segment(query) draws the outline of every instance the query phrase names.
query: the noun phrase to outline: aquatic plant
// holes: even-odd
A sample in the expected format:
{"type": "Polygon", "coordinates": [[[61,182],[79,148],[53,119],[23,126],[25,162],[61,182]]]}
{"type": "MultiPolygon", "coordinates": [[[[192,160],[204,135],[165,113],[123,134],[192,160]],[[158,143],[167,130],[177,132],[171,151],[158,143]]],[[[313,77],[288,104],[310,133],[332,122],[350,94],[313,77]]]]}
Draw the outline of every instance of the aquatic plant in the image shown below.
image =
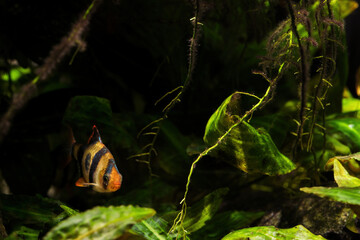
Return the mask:
{"type": "MultiPolygon", "coordinates": [[[[25,238],[34,239],[113,239],[126,238],[159,239],[243,239],[251,238],[298,239],[350,238],[359,234],[357,225],[359,210],[359,159],[360,143],[359,100],[350,97],[346,98],[347,52],[343,19],[358,6],[354,1],[337,0],[269,1],[265,0],[245,1],[192,0],[188,1],[94,1],[88,7],[82,2],[64,4],[65,9],[75,9],[72,17],[64,18],[66,27],[74,19],[71,29],[62,31],[58,21],[57,36],[44,53],[27,51],[21,52],[25,62],[18,55],[0,56],[0,60],[6,63],[1,70],[3,106],[0,125],[2,193],[0,197],[0,236],[9,239],[25,238]],[[100,129],[103,140],[111,151],[123,177],[121,188],[113,194],[103,194],[73,187],[79,173],[75,161],[68,161],[74,134],[77,141],[85,142],[94,123],[100,129]]],[[[9,4],[9,13],[17,17],[26,9],[24,5],[9,4]]]]}

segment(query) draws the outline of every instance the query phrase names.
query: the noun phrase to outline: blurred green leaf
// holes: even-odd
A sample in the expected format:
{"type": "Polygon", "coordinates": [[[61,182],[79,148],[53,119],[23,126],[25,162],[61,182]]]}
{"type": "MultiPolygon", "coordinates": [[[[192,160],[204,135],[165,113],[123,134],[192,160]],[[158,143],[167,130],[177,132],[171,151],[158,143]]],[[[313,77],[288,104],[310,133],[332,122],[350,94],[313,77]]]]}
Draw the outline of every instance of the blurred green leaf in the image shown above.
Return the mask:
{"type": "Polygon", "coordinates": [[[47,233],[43,240],[52,239],[114,239],[119,237],[132,225],[142,220],[149,218],[155,214],[155,210],[149,208],[145,208],[130,206],[119,206],[117,207],[112,206],[108,207],[97,207],[82,213],[72,216],[61,222],[47,233]]]}
{"type": "Polygon", "coordinates": [[[350,112],[359,111],[360,109],[360,99],[354,98],[343,98],[342,101],[342,111],[343,113],[350,112]]]}
{"type": "Polygon", "coordinates": [[[149,240],[161,240],[172,239],[168,234],[169,227],[168,226],[168,222],[161,218],[156,215],[152,217],[142,221],[134,225],[132,229],[133,231],[149,240]]]}
{"type": "Polygon", "coordinates": [[[343,19],[350,14],[355,10],[358,8],[358,4],[356,1],[350,0],[335,0],[331,1],[331,3],[333,10],[337,15],[337,17],[343,19]]]}
{"type": "Polygon", "coordinates": [[[60,205],[60,206],[69,216],[74,215],[80,213],[76,210],[72,209],[65,205],[60,205]]]}
{"type": "Polygon", "coordinates": [[[235,231],[225,236],[222,240],[236,240],[247,239],[251,240],[260,239],[272,240],[293,239],[299,240],[308,239],[313,239],[315,240],[326,239],[321,236],[312,234],[311,232],[301,225],[294,226],[295,227],[287,229],[280,229],[273,226],[266,226],[247,228],[235,231]]]}
{"type": "Polygon", "coordinates": [[[7,195],[6,195],[1,195],[0,200],[0,209],[4,218],[8,221],[15,222],[25,224],[30,224],[33,226],[42,227],[46,224],[54,225],[65,218],[71,215],[70,212],[76,211],[70,208],[63,205],[60,201],[44,198],[38,195],[36,196],[7,195]],[[64,212],[64,207],[67,209],[64,212]]]}
{"type": "Polygon", "coordinates": [[[326,122],[326,126],[327,134],[328,134],[333,137],[339,141],[343,144],[349,146],[351,150],[351,152],[355,152],[360,151],[360,119],[352,118],[339,118],[335,119],[331,119],[326,122]]]}
{"type": "MultiPolygon", "coordinates": [[[[214,191],[207,195],[202,199],[194,204],[190,207],[187,207],[186,214],[183,224],[183,226],[189,234],[190,233],[194,232],[205,226],[205,222],[211,219],[217,211],[222,201],[223,196],[226,195],[229,190],[228,188],[221,188],[214,191]]],[[[178,211],[174,212],[169,212],[163,215],[163,219],[171,223],[178,213],[178,211]]]]}
{"type": "Polygon", "coordinates": [[[326,197],[331,199],[337,201],[350,204],[359,205],[360,205],[360,188],[352,188],[332,187],[304,187],[299,190],[309,193],[317,195],[321,197],[326,197]]]}
{"type": "MultiPolygon", "coordinates": [[[[248,173],[260,173],[270,175],[279,175],[288,173],[296,168],[295,167],[294,163],[279,151],[268,133],[263,129],[259,129],[257,130],[244,121],[231,131],[231,133],[220,144],[216,152],[225,155],[224,160],[236,167],[248,173]]],[[[206,126],[204,140],[209,146],[214,145],[223,134],[240,119],[240,99],[241,95],[239,92],[235,92],[226,99],[210,118],[206,126]]]]}
{"type": "Polygon", "coordinates": [[[257,219],[263,216],[265,214],[262,212],[256,212],[234,211],[228,211],[216,214],[215,216],[207,222],[205,226],[191,235],[195,239],[203,239],[212,240],[219,239],[225,235],[230,231],[234,229],[237,229],[245,227],[249,225],[257,219]]]}
{"type": "Polygon", "coordinates": [[[212,218],[217,211],[221,203],[224,196],[228,193],[229,189],[227,188],[220,188],[207,195],[201,200],[196,203],[192,206],[187,209],[187,214],[185,218],[183,226],[189,233],[194,232],[203,227],[208,220],[212,218]]]}
{"type": "Polygon", "coordinates": [[[7,240],[16,240],[20,239],[33,240],[38,240],[39,238],[40,230],[37,230],[33,229],[23,226],[22,226],[17,230],[13,231],[9,236],[4,239],[7,240]]]}
{"type": "MultiPolygon", "coordinates": [[[[19,66],[18,67],[12,68],[9,73],[12,81],[16,81],[22,77],[24,75],[30,74],[31,73],[31,69],[29,68],[23,68],[19,66]]],[[[5,81],[8,81],[9,79],[9,75],[7,74],[1,74],[1,79],[5,81]]]]}
{"type": "MultiPolygon", "coordinates": [[[[326,141],[325,150],[323,150],[324,145],[324,141],[323,134],[319,129],[316,129],[313,142],[313,149],[316,149],[315,155],[319,162],[318,167],[322,169],[326,168],[326,165],[329,159],[334,157],[338,155],[348,155],[354,152],[360,151],[360,119],[354,118],[355,117],[350,118],[344,114],[334,115],[328,118],[325,125],[326,131],[326,141]]],[[[304,162],[313,163],[314,159],[314,154],[312,153],[305,158],[304,157],[304,162]]]]}

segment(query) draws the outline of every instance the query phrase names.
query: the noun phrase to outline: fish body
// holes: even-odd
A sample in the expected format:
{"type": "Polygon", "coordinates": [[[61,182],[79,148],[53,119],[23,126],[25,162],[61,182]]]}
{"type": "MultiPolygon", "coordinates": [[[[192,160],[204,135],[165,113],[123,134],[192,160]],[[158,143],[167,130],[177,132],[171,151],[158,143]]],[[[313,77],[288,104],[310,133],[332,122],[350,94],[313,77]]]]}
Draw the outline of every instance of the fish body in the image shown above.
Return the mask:
{"type": "Polygon", "coordinates": [[[87,144],[80,144],[75,142],[72,147],[72,154],[73,158],[77,160],[79,164],[81,176],[77,181],[75,185],[79,187],[92,187],[93,190],[99,192],[114,192],[118,190],[121,186],[122,180],[122,176],[119,172],[117,167],[113,156],[107,147],[103,144],[98,130],[94,124],[92,134],[89,139],[87,144]]]}

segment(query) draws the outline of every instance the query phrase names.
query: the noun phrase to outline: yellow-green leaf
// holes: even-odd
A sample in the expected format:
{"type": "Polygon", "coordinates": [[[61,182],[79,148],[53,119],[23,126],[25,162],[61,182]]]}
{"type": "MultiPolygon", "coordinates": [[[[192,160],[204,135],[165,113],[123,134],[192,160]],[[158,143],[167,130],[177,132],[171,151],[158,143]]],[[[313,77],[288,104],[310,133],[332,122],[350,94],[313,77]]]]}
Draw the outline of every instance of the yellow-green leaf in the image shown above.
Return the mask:
{"type": "MultiPolygon", "coordinates": [[[[250,173],[260,173],[270,175],[279,175],[288,173],[296,168],[293,162],[279,151],[268,133],[263,129],[256,129],[246,122],[244,120],[243,122],[232,129],[232,130],[219,145],[217,149],[211,153],[221,155],[223,160],[240,169],[243,171],[250,173]]],[[[229,96],[213,114],[210,118],[207,124],[204,136],[204,140],[207,145],[211,146],[217,143],[218,139],[222,136],[232,127],[237,124],[240,118],[240,111],[239,107],[240,97],[240,92],[236,92],[229,96]]]]}
{"type": "Polygon", "coordinates": [[[97,207],[82,213],[76,214],[61,222],[47,233],[43,240],[58,239],[74,239],[78,240],[87,239],[115,239],[121,237],[125,230],[134,224],[155,215],[155,209],[130,206],[111,206],[109,207],[97,207]]]}
{"type": "Polygon", "coordinates": [[[339,187],[360,187],[360,179],[349,174],[349,173],[345,168],[338,160],[334,160],[334,176],[335,180],[339,187]]]}
{"type": "Polygon", "coordinates": [[[320,196],[321,197],[326,197],[336,201],[355,205],[360,205],[360,188],[350,188],[330,187],[305,187],[300,189],[302,191],[320,196]]]}
{"type": "Polygon", "coordinates": [[[296,227],[285,229],[280,229],[273,226],[266,226],[247,228],[235,231],[225,236],[222,240],[237,240],[248,239],[253,240],[257,239],[258,240],[262,239],[271,240],[289,240],[287,239],[300,240],[306,239],[311,240],[311,239],[316,240],[322,240],[326,239],[319,235],[315,235],[311,233],[311,232],[301,225],[294,226],[296,227]]]}

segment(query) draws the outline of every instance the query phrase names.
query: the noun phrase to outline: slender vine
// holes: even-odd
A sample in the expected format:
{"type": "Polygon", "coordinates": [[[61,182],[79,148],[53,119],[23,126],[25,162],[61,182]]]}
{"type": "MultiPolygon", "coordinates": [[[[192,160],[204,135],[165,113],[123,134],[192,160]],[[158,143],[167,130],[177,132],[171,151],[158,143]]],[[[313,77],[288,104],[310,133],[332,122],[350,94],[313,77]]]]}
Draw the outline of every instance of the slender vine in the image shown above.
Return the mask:
{"type": "Polygon", "coordinates": [[[177,103],[181,102],[182,97],[192,79],[195,67],[196,59],[197,55],[198,43],[200,36],[200,32],[202,24],[199,20],[200,18],[200,0],[194,0],[193,4],[195,15],[194,17],[190,19],[193,26],[192,36],[190,40],[189,53],[189,59],[186,78],[185,79],[183,85],[177,87],[163,95],[160,99],[155,102],[155,106],[164,99],[164,98],[177,92],[174,98],[163,108],[162,113],[162,117],[159,118],[150,123],[140,130],[138,137],[142,135],[147,135],[152,136],[150,143],[146,145],[142,148],[141,153],[130,156],[128,159],[132,158],[136,158],[136,161],[146,164],[149,172],[149,176],[157,176],[152,172],[151,165],[151,161],[152,157],[157,155],[155,144],[161,128],[161,124],[164,120],[168,118],[169,112],[174,108],[177,103]]]}
{"type": "Polygon", "coordinates": [[[299,121],[295,120],[297,127],[296,133],[292,133],[296,136],[293,147],[293,159],[295,159],[297,148],[299,145],[301,150],[311,151],[316,127],[320,129],[323,137],[323,146],[325,146],[326,133],[325,124],[325,110],[330,104],[326,102],[326,98],[329,88],[333,86],[333,77],[336,67],[336,44],[342,45],[337,38],[334,26],[342,27],[342,23],[334,19],[331,6],[331,0],[322,0],[310,3],[303,1],[302,4],[303,9],[296,9],[291,0],[287,0],[291,27],[291,31],[294,35],[297,41],[296,47],[299,53],[299,60],[300,64],[297,68],[299,69],[300,87],[299,86],[300,98],[299,121]],[[315,59],[320,59],[320,66],[316,71],[319,75],[319,79],[316,83],[314,79],[310,79],[310,70],[309,63],[315,59]],[[315,15],[314,20],[317,28],[317,38],[313,37],[313,30],[310,13],[308,11],[309,6],[315,15]],[[312,57],[310,50],[311,45],[321,50],[321,56],[316,57],[312,57]],[[301,23],[304,27],[304,33],[309,36],[299,35],[299,26],[301,23]],[[314,88],[309,88],[311,80],[313,83],[314,88]],[[306,141],[304,138],[306,135],[306,141]]]}
{"type": "MultiPolygon", "coordinates": [[[[334,19],[330,3],[330,1],[321,1],[318,8],[316,16],[316,21],[322,47],[321,66],[318,70],[320,73],[320,77],[316,87],[312,104],[312,118],[309,129],[308,150],[312,147],[313,135],[316,124],[316,117],[319,110],[323,111],[322,117],[323,119],[323,126],[325,126],[325,113],[324,115],[325,108],[328,104],[322,102],[326,102],[326,96],[329,88],[333,87],[332,82],[332,78],[335,72],[336,66],[336,48],[335,43],[339,41],[336,40],[334,25],[341,26],[341,24],[334,19]],[[327,10],[328,14],[328,18],[323,18],[322,13],[326,3],[327,10]],[[330,32],[327,28],[330,23],[330,32]]],[[[326,143],[326,132],[324,127],[321,128],[323,134],[323,138],[324,146],[326,143]]]]}
{"type": "MultiPolygon", "coordinates": [[[[300,63],[301,61],[300,72],[301,76],[300,83],[300,104],[299,119],[299,123],[296,135],[295,147],[294,150],[300,141],[301,149],[302,147],[302,140],[303,132],[305,121],[305,112],[307,101],[307,88],[309,80],[309,69],[308,62],[309,60],[307,56],[309,55],[309,48],[303,46],[299,33],[297,29],[296,20],[293,6],[291,0],[287,0],[287,4],[288,6],[291,23],[291,28],[296,38],[298,43],[298,47],[300,55],[300,63]]],[[[294,155],[297,153],[294,151],[294,155]]]]}
{"type": "Polygon", "coordinates": [[[272,96],[275,91],[278,82],[282,75],[283,71],[287,68],[288,64],[284,62],[278,69],[277,75],[274,79],[270,79],[264,72],[254,71],[253,74],[258,74],[264,77],[264,79],[268,81],[269,85],[263,96],[260,98],[252,94],[244,92],[239,92],[242,94],[254,97],[259,101],[248,111],[241,117],[221,136],[220,136],[215,144],[207,148],[202,152],[198,156],[193,162],[190,169],[188,176],[184,196],[180,202],[181,206],[181,210],[180,211],[174,220],[173,224],[169,232],[177,231],[185,240],[186,238],[186,230],[183,225],[186,216],[187,204],[186,202],[192,175],[195,167],[198,162],[205,156],[218,147],[226,138],[230,134],[232,130],[238,127],[246,118],[251,117],[253,113],[263,107],[272,100],[272,96]]]}

